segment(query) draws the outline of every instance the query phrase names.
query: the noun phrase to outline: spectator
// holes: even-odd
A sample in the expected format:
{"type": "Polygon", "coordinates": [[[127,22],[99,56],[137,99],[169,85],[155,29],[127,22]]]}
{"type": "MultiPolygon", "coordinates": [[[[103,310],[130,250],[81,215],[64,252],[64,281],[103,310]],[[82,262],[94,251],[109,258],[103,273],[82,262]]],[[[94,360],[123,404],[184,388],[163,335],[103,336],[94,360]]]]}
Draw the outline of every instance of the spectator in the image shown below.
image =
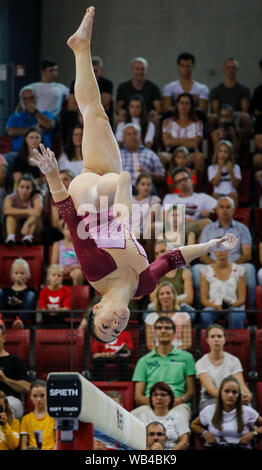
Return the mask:
{"type": "MultiPolygon", "coordinates": [[[[13,285],[0,289],[0,311],[2,312],[6,310],[17,310],[18,317],[13,324],[13,328],[23,328],[23,322],[26,322],[33,314],[22,312],[28,310],[35,310],[36,306],[36,295],[35,291],[27,286],[28,281],[31,275],[28,262],[21,258],[16,258],[11,265],[10,276],[13,285]]],[[[7,312],[3,314],[3,319],[15,317],[7,312]]]]}
{"type": "MultiPolygon", "coordinates": [[[[262,113],[262,84],[259,85],[259,86],[255,88],[254,93],[253,91],[252,103],[251,107],[253,115],[256,117],[260,116],[262,113]]],[[[259,64],[259,67],[261,75],[262,75],[262,60],[260,60],[258,66],[259,64]]]]}
{"type": "Polygon", "coordinates": [[[12,450],[16,449],[19,445],[20,435],[20,421],[14,418],[9,404],[6,396],[4,392],[0,391],[0,450],[12,450]]]}
{"type": "Polygon", "coordinates": [[[203,138],[203,125],[198,119],[195,110],[193,97],[188,93],[181,93],[176,100],[176,105],[173,117],[165,120],[163,123],[162,132],[162,138],[164,146],[167,151],[173,150],[177,147],[182,146],[186,147],[190,153],[190,159],[194,165],[195,169],[203,173],[205,167],[204,154],[200,152],[199,147],[203,138]]]}
{"type": "Polygon", "coordinates": [[[32,163],[30,158],[34,157],[33,150],[34,148],[38,148],[40,143],[43,143],[43,137],[42,133],[40,129],[36,127],[31,127],[25,132],[22,145],[15,159],[14,160],[12,169],[13,173],[13,181],[15,185],[17,183],[22,174],[27,173],[31,174],[36,181],[36,183],[40,183],[40,179],[41,175],[39,168],[32,163]]]}
{"type": "Polygon", "coordinates": [[[23,137],[28,128],[38,126],[43,133],[43,139],[45,146],[51,148],[52,145],[51,140],[51,131],[55,125],[55,118],[51,112],[43,110],[41,113],[36,106],[37,95],[33,88],[26,86],[21,89],[19,94],[22,111],[11,115],[8,120],[6,128],[9,136],[12,138],[12,151],[18,152],[23,142],[23,137]]]}
{"type": "Polygon", "coordinates": [[[182,245],[192,245],[196,243],[196,237],[198,234],[198,230],[195,229],[194,223],[185,220],[185,242],[182,237],[184,233],[180,223],[183,223],[183,220],[180,214],[179,214],[177,206],[172,206],[166,211],[165,218],[165,233],[164,237],[168,240],[169,249],[173,249],[178,247],[182,245]]]}
{"type": "Polygon", "coordinates": [[[182,413],[189,422],[191,414],[190,402],[194,394],[194,385],[195,365],[193,357],[189,352],[176,349],[172,344],[175,328],[175,326],[170,317],[162,316],[156,320],[154,325],[155,335],[159,345],[146,355],[141,357],[136,365],[132,380],[136,382],[135,387],[135,400],[137,405],[149,405],[150,388],[156,383],[160,381],[165,381],[171,388],[175,396],[174,405],[177,411],[182,413]]]}
{"type": "Polygon", "coordinates": [[[261,180],[262,160],[262,115],[261,115],[257,117],[257,118],[254,125],[254,136],[255,150],[252,161],[254,170],[260,170],[259,175],[257,175],[261,180]]]}
{"type": "Polygon", "coordinates": [[[55,61],[47,60],[43,60],[41,64],[41,81],[30,84],[30,88],[34,90],[36,94],[37,98],[37,109],[42,112],[47,111],[51,112],[57,120],[62,110],[63,105],[67,103],[69,95],[69,88],[63,84],[55,81],[57,77],[58,73],[58,67],[55,61]]]}
{"type": "Polygon", "coordinates": [[[116,364],[118,377],[118,381],[125,381],[130,379],[129,375],[128,363],[131,353],[134,348],[132,338],[128,331],[122,331],[119,336],[113,341],[109,343],[102,343],[93,339],[92,340],[91,350],[93,366],[92,371],[92,376],[93,380],[103,380],[104,375],[107,364],[116,364]]]}
{"type": "Polygon", "coordinates": [[[44,311],[48,310],[48,312],[43,312],[42,317],[45,324],[60,324],[64,322],[65,315],[63,313],[71,309],[71,296],[70,291],[68,287],[62,285],[63,275],[63,266],[53,264],[48,267],[47,272],[47,285],[40,291],[39,300],[39,306],[40,310],[44,311]]]}
{"type": "Polygon", "coordinates": [[[201,304],[205,307],[201,314],[201,320],[202,328],[206,328],[220,318],[226,317],[228,321],[230,329],[242,329],[244,326],[245,314],[244,310],[246,297],[246,290],[245,271],[243,267],[229,261],[229,251],[223,250],[215,250],[214,254],[216,258],[211,264],[204,266],[201,272],[200,284],[201,304]]]}
{"type": "Polygon", "coordinates": [[[180,307],[176,292],[172,284],[166,281],[159,284],[156,290],[156,299],[154,303],[154,312],[148,314],[145,319],[145,325],[146,345],[148,350],[151,351],[154,347],[158,345],[158,341],[154,333],[155,333],[154,324],[159,317],[164,316],[171,318],[175,325],[174,334],[172,342],[173,346],[178,349],[189,350],[192,344],[192,331],[190,315],[186,312],[180,311],[180,307]]]}
{"type": "Polygon", "coordinates": [[[42,230],[41,213],[42,215],[43,206],[42,197],[34,180],[30,174],[23,174],[18,181],[16,191],[6,197],[4,201],[3,212],[6,218],[6,229],[7,237],[5,243],[11,246],[15,244],[16,240],[16,235],[18,234],[22,236],[22,243],[29,246],[32,245],[35,235],[39,235],[42,230]]]}
{"type": "Polygon", "coordinates": [[[64,223],[63,233],[64,237],[63,239],[54,243],[52,247],[51,264],[57,264],[63,267],[64,277],[69,276],[71,279],[73,285],[82,285],[84,281],[84,277],[80,266],[79,261],[75,253],[70,232],[66,223],[64,223]]]}
{"type": "MultiPolygon", "coordinates": [[[[256,276],[255,267],[250,262],[252,254],[252,239],[249,229],[243,224],[233,219],[235,208],[233,199],[228,196],[223,196],[219,198],[216,209],[218,220],[205,227],[201,235],[200,243],[206,242],[214,237],[222,237],[227,233],[232,233],[238,240],[238,244],[229,252],[229,261],[243,266],[245,270],[246,282],[249,288],[249,304],[251,309],[255,307],[255,296],[256,276]]],[[[200,292],[200,272],[202,269],[203,265],[195,264],[192,268],[192,272],[195,291],[195,300],[196,306],[199,310],[201,307],[199,292],[200,292]]],[[[206,264],[212,264],[215,258],[214,252],[200,257],[200,262],[206,264]]]]}
{"type": "Polygon", "coordinates": [[[153,183],[163,183],[165,171],[157,155],[152,150],[148,149],[141,145],[141,129],[139,125],[131,123],[125,125],[124,130],[124,147],[121,151],[122,165],[122,171],[129,171],[131,175],[131,182],[133,189],[135,185],[136,180],[140,173],[148,172],[152,178],[153,183]]]}
{"type": "Polygon", "coordinates": [[[188,435],[190,432],[189,426],[184,416],[173,408],[174,398],[175,398],[172,390],[169,385],[163,382],[158,382],[150,388],[150,406],[142,406],[140,412],[139,408],[135,409],[131,413],[144,423],[147,427],[151,423],[157,421],[165,426],[167,439],[165,447],[166,450],[183,450],[187,449],[189,442],[188,435]]]}
{"type": "Polygon", "coordinates": [[[21,425],[21,450],[25,450],[29,447],[37,447],[43,450],[54,450],[56,443],[56,432],[55,430],[56,424],[55,420],[48,415],[47,408],[47,386],[45,380],[36,380],[31,384],[30,397],[34,407],[34,410],[23,417],[21,425]]]}
{"type": "Polygon", "coordinates": [[[26,368],[24,362],[17,356],[10,354],[4,349],[5,335],[5,331],[2,325],[0,323],[0,391],[4,392],[10,406],[13,416],[18,419],[21,419],[23,415],[23,405],[21,399],[21,394],[25,394],[29,393],[30,385],[28,381],[26,368]]]}
{"type": "Polygon", "coordinates": [[[168,194],[164,197],[163,204],[164,211],[168,209],[168,205],[185,204],[185,219],[187,230],[193,232],[197,235],[199,235],[205,226],[211,223],[209,217],[213,215],[217,203],[216,199],[204,193],[197,193],[193,191],[193,185],[190,173],[186,168],[178,168],[173,171],[173,180],[176,187],[180,190],[180,194],[168,194]]]}
{"type": "Polygon", "coordinates": [[[187,169],[191,175],[193,186],[197,185],[197,180],[196,171],[191,168],[192,164],[189,157],[189,151],[185,146],[181,146],[176,148],[173,154],[170,154],[170,159],[167,172],[166,179],[166,183],[169,193],[180,193],[180,190],[175,186],[172,175],[174,170],[179,167],[187,169]]]}
{"type": "Polygon", "coordinates": [[[166,432],[165,428],[161,423],[157,422],[154,422],[149,424],[146,428],[146,450],[165,450],[165,444],[167,440],[166,432]]]}
{"type": "Polygon", "coordinates": [[[68,142],[65,148],[65,152],[59,157],[58,162],[58,166],[60,171],[67,169],[71,171],[74,177],[78,175],[82,172],[83,166],[82,144],[83,130],[83,126],[77,123],[71,131],[68,142]]]}
{"type": "Polygon", "coordinates": [[[152,82],[146,79],[146,76],[148,68],[148,61],[140,56],[131,61],[132,78],[126,82],[121,83],[118,87],[116,101],[117,113],[122,121],[125,118],[129,101],[132,96],[138,94],[143,96],[150,119],[156,120],[157,116],[161,111],[161,93],[159,87],[152,82]]]}
{"type": "Polygon", "coordinates": [[[243,404],[248,405],[252,399],[252,395],[245,383],[242,366],[238,358],[227,352],[223,349],[226,341],[224,328],[220,325],[216,324],[212,324],[207,327],[205,333],[210,352],[201,357],[196,363],[197,378],[199,378],[201,385],[201,391],[199,407],[200,411],[208,405],[215,404],[217,399],[220,385],[223,379],[229,375],[233,375],[238,380],[240,384],[243,404]]]}
{"type": "Polygon", "coordinates": [[[155,126],[153,122],[149,122],[146,109],[144,100],[141,95],[135,95],[130,98],[126,114],[125,120],[119,123],[118,124],[116,130],[116,139],[120,147],[122,147],[123,141],[123,133],[125,124],[132,122],[140,125],[141,129],[141,139],[144,146],[151,149],[153,145],[155,134],[155,126]]]}
{"type": "MultiPolygon", "coordinates": [[[[103,62],[101,58],[97,56],[92,56],[92,63],[94,72],[97,82],[101,96],[101,101],[105,111],[109,119],[112,128],[113,126],[113,98],[112,100],[113,92],[113,82],[103,76],[103,62]]],[[[70,86],[70,92],[68,106],[68,111],[78,111],[78,108],[74,93],[75,83],[75,79],[70,86]]]]}
{"type": "Polygon", "coordinates": [[[214,148],[218,143],[218,142],[222,140],[226,140],[231,142],[233,147],[233,154],[237,154],[240,149],[240,141],[238,133],[235,126],[233,108],[228,104],[222,104],[219,110],[218,118],[217,122],[216,129],[213,130],[211,135],[214,148]]]}
{"type": "Polygon", "coordinates": [[[240,384],[234,376],[230,375],[222,381],[219,390],[216,404],[208,405],[201,411],[199,416],[192,421],[191,428],[193,432],[203,437],[205,444],[207,448],[216,450],[220,449],[225,450],[231,449],[240,450],[241,448],[250,449],[253,437],[262,434],[262,417],[251,407],[242,404],[240,384]]]}
{"type": "Polygon", "coordinates": [[[218,115],[220,107],[224,104],[228,104],[233,108],[234,116],[237,120],[237,126],[240,125],[242,129],[243,137],[249,137],[250,131],[250,117],[249,113],[250,101],[250,92],[248,88],[237,81],[237,73],[239,69],[239,63],[234,58],[230,57],[225,61],[223,69],[224,79],[218,86],[212,89],[210,93],[211,109],[211,113],[218,115]]]}
{"type": "Polygon", "coordinates": [[[163,112],[170,111],[174,112],[175,108],[174,104],[177,100],[178,96],[184,93],[190,93],[193,97],[195,101],[195,106],[200,108],[199,109],[207,115],[208,109],[209,91],[207,86],[201,83],[194,80],[192,76],[195,63],[195,56],[190,53],[185,52],[180,54],[177,58],[177,62],[179,77],[179,79],[171,82],[164,86],[163,91],[163,112]]]}
{"type": "MultiPolygon", "coordinates": [[[[259,262],[261,266],[262,266],[262,237],[260,234],[259,251],[259,262]]],[[[260,285],[262,285],[262,267],[261,268],[260,267],[257,273],[258,281],[259,286],[260,285]]]]}
{"type": "Polygon", "coordinates": [[[242,180],[241,171],[239,165],[235,164],[234,161],[233,147],[230,141],[226,140],[221,140],[216,144],[215,151],[213,159],[213,164],[208,167],[208,178],[209,182],[213,185],[213,192],[212,197],[217,199],[223,195],[227,195],[231,197],[234,201],[236,208],[238,205],[238,197],[237,188],[242,180]]]}

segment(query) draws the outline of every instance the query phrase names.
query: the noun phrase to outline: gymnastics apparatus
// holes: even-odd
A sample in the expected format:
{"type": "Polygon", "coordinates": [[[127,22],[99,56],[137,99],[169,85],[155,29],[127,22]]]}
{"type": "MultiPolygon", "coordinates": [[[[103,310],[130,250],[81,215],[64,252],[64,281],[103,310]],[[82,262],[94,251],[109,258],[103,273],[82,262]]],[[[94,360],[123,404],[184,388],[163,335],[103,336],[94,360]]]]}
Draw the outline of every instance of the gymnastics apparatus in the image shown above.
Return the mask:
{"type": "Polygon", "coordinates": [[[101,342],[111,342],[126,328],[130,314],[128,305],[131,298],[147,295],[154,290],[159,279],[168,272],[184,265],[214,249],[231,249],[237,241],[231,234],[226,234],[224,238],[212,240],[203,244],[184,246],[166,253],[149,265],[145,251],[135,238],[129,225],[129,219],[132,209],[131,199],[132,191],[129,172],[122,172],[121,156],[119,148],[102,105],[98,88],[92,65],[90,45],[95,7],[89,7],[76,33],[70,37],[67,43],[74,53],[76,66],[75,96],[83,118],[84,127],[82,147],[83,157],[83,172],[74,178],[67,192],[60,178],[57,162],[53,152],[40,144],[41,152],[35,149],[33,161],[45,175],[56,206],[69,227],[75,251],[85,276],[90,283],[102,296],[102,300],[89,311],[88,326],[91,334],[101,342]],[[100,209],[105,198],[107,202],[107,210],[100,209]]]}

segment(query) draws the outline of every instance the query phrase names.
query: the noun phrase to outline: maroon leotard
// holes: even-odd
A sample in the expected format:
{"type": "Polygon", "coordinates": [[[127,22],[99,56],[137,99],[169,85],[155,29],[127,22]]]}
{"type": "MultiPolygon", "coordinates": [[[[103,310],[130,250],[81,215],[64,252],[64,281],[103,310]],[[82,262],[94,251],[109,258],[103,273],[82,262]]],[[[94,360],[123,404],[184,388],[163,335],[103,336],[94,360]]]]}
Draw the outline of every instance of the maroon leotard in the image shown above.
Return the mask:
{"type": "MultiPolygon", "coordinates": [[[[91,282],[98,281],[118,268],[113,257],[106,251],[101,246],[108,248],[119,248],[125,249],[125,245],[124,230],[125,224],[119,223],[115,220],[112,214],[112,210],[106,212],[107,221],[103,220],[103,213],[97,214],[95,227],[85,221],[84,217],[78,216],[71,195],[64,200],[55,204],[68,226],[76,254],[78,258],[83,272],[87,280],[91,282]],[[99,235],[101,231],[101,238],[105,235],[105,230],[109,231],[109,237],[100,240],[99,235]],[[80,231],[83,236],[83,226],[84,228],[84,234],[87,238],[79,237],[80,231]],[[97,235],[96,239],[92,238],[95,231],[97,235]]],[[[163,254],[143,271],[139,274],[139,283],[135,295],[136,297],[146,295],[152,292],[155,288],[159,279],[172,270],[185,265],[186,263],[180,251],[176,249],[163,254]]],[[[142,247],[133,236],[131,230],[129,229],[131,235],[141,255],[146,256],[142,247]]]]}

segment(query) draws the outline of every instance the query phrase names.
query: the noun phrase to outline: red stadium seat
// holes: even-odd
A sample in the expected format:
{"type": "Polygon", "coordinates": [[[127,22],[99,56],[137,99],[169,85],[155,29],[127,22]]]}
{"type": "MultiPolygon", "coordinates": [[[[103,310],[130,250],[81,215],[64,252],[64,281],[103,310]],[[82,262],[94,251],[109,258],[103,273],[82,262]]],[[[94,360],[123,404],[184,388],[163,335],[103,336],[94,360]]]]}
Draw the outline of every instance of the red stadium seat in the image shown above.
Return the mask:
{"type": "Polygon", "coordinates": [[[237,190],[239,197],[239,203],[248,205],[250,202],[250,170],[241,170],[242,178],[241,182],[237,189],[237,190]]]}
{"type": "Polygon", "coordinates": [[[13,355],[19,356],[19,358],[23,360],[28,369],[29,363],[30,339],[30,329],[23,329],[19,330],[13,329],[8,329],[5,333],[5,348],[7,352],[13,355]]]}
{"type": "Polygon", "coordinates": [[[11,151],[12,147],[12,141],[10,137],[8,136],[0,136],[0,152],[1,154],[5,154],[11,151]]]}
{"type": "Polygon", "coordinates": [[[139,323],[138,321],[134,321],[130,320],[127,328],[132,337],[133,343],[134,348],[130,356],[129,361],[129,365],[133,370],[138,360],[141,356],[140,351],[140,334],[139,323]]]}
{"type": "Polygon", "coordinates": [[[71,336],[71,330],[67,329],[37,329],[35,336],[35,367],[37,378],[46,379],[49,372],[63,372],[70,371],[83,372],[85,333],[84,329],[73,330],[71,336]]]}
{"type": "MultiPolygon", "coordinates": [[[[250,334],[248,329],[226,329],[226,338],[225,351],[239,358],[243,368],[245,380],[248,380],[249,364],[250,339],[250,334]]],[[[206,341],[205,335],[205,331],[203,328],[201,331],[201,351],[203,355],[209,352],[209,347],[206,341]]],[[[262,345],[262,338],[261,340],[261,347],[262,345]]]]}
{"type": "Polygon", "coordinates": [[[117,391],[121,394],[123,401],[123,407],[128,411],[130,411],[134,409],[134,383],[132,382],[108,382],[101,381],[97,382],[91,382],[106,394],[109,391],[117,391]]]}
{"type": "Polygon", "coordinates": [[[256,334],[256,370],[258,374],[258,378],[257,379],[258,381],[262,381],[262,353],[261,355],[262,347],[262,329],[257,329],[256,334]]]}
{"type": "Polygon", "coordinates": [[[25,259],[28,263],[30,268],[31,274],[28,284],[30,286],[34,286],[38,291],[41,285],[42,277],[43,263],[44,251],[44,247],[41,245],[37,245],[30,247],[26,247],[17,245],[13,247],[8,247],[3,244],[0,248],[0,288],[11,284],[10,273],[10,269],[12,264],[15,259],[21,257],[25,259]]]}
{"type": "Polygon", "coordinates": [[[262,286],[256,286],[256,294],[255,307],[257,310],[261,310],[261,312],[258,312],[256,315],[256,324],[258,328],[262,328],[262,286]]]}
{"type": "MultiPolygon", "coordinates": [[[[90,299],[90,285],[72,286],[68,285],[70,286],[66,286],[70,289],[71,293],[71,309],[74,310],[85,310],[88,308],[90,299]]],[[[82,316],[83,314],[84,313],[80,314],[82,316]]]]}
{"type": "Polygon", "coordinates": [[[234,215],[234,219],[250,228],[250,208],[237,208],[235,211],[234,215]]]}

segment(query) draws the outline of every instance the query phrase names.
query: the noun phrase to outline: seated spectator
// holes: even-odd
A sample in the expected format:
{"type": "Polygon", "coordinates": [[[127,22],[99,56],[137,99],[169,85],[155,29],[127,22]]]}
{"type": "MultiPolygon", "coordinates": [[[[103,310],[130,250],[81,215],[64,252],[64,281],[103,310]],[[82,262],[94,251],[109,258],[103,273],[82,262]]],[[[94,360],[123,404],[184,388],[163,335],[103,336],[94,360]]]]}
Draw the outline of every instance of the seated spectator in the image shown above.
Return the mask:
{"type": "Polygon", "coordinates": [[[204,440],[205,445],[208,449],[221,450],[235,449],[239,450],[242,448],[251,449],[252,439],[257,435],[262,434],[262,418],[252,407],[244,405],[241,398],[241,389],[238,381],[234,376],[230,375],[222,381],[219,390],[216,404],[208,405],[201,411],[199,416],[192,421],[191,428],[193,432],[201,436],[204,440]]]}
{"type": "Polygon", "coordinates": [[[124,138],[124,148],[120,150],[122,162],[122,171],[129,171],[131,175],[131,183],[134,189],[136,181],[140,173],[149,172],[154,184],[160,183],[164,182],[164,177],[165,171],[161,163],[157,154],[141,145],[141,129],[139,125],[133,123],[125,124],[123,136],[124,138]]]}
{"type": "Polygon", "coordinates": [[[216,128],[212,132],[211,136],[212,138],[213,145],[215,148],[219,141],[224,140],[230,141],[233,147],[233,154],[238,154],[240,147],[240,141],[238,133],[235,126],[233,108],[228,104],[222,104],[218,112],[218,118],[216,124],[216,128]]]}
{"type": "MultiPolygon", "coordinates": [[[[180,268],[171,271],[161,278],[160,283],[167,281],[172,284],[177,294],[180,303],[180,307],[181,311],[188,311],[191,317],[191,321],[193,321],[195,317],[194,309],[191,307],[193,303],[194,296],[194,292],[192,276],[190,270],[185,268],[180,268]]],[[[160,256],[168,251],[168,244],[166,240],[156,240],[154,247],[154,258],[155,260],[160,256]]],[[[155,303],[156,299],[156,288],[150,295],[150,301],[155,303]]]]}
{"type": "Polygon", "coordinates": [[[135,95],[130,98],[128,105],[126,116],[124,121],[118,123],[116,130],[116,139],[120,147],[122,147],[123,141],[123,133],[125,124],[132,122],[140,125],[141,129],[141,140],[143,145],[148,148],[151,149],[153,145],[155,134],[155,126],[153,122],[149,122],[146,109],[144,100],[141,95],[135,95]]]}
{"type": "Polygon", "coordinates": [[[43,136],[41,131],[36,127],[32,127],[27,129],[24,135],[22,144],[20,149],[17,155],[14,160],[13,165],[13,182],[15,186],[22,174],[28,173],[32,175],[36,182],[36,183],[40,184],[41,173],[39,169],[31,160],[34,156],[33,149],[38,148],[40,143],[43,143],[43,136]]]}
{"type": "Polygon", "coordinates": [[[34,410],[23,417],[21,424],[21,450],[25,450],[29,447],[36,447],[42,450],[54,450],[56,445],[56,423],[54,419],[49,416],[47,409],[47,386],[45,380],[36,380],[31,384],[30,397],[34,407],[34,410]]]}
{"type": "Polygon", "coordinates": [[[157,422],[153,422],[153,423],[148,424],[146,428],[146,450],[165,450],[165,444],[167,440],[166,432],[165,428],[161,423],[157,422]]]}
{"type": "MultiPolygon", "coordinates": [[[[56,237],[62,238],[62,233],[64,225],[64,221],[61,217],[58,210],[54,204],[53,199],[51,196],[50,201],[50,219],[52,228],[56,230],[56,237]]],[[[66,189],[68,189],[70,184],[74,177],[73,173],[69,170],[62,170],[58,173],[60,173],[61,179],[66,189]]]]}
{"type": "Polygon", "coordinates": [[[260,170],[260,174],[261,176],[262,164],[262,115],[259,115],[256,119],[254,126],[254,136],[255,150],[252,161],[254,170],[260,170]]]}
{"type": "Polygon", "coordinates": [[[188,93],[181,93],[176,100],[176,105],[173,117],[165,120],[163,123],[162,132],[162,138],[164,146],[167,151],[173,150],[177,147],[182,146],[186,147],[190,153],[189,157],[193,164],[195,169],[203,173],[205,166],[204,155],[200,152],[199,148],[203,138],[203,127],[202,122],[198,120],[195,110],[193,97],[188,93]]]}
{"type": "Polygon", "coordinates": [[[173,408],[174,400],[174,394],[169,385],[163,382],[158,382],[150,388],[150,406],[142,406],[130,412],[147,426],[151,423],[157,421],[165,427],[167,439],[165,446],[165,450],[183,450],[187,449],[189,442],[188,436],[190,432],[189,426],[184,416],[173,408]]]}
{"type": "Polygon", "coordinates": [[[173,180],[176,187],[180,190],[180,194],[168,194],[164,197],[163,204],[164,211],[168,209],[170,205],[185,204],[185,220],[187,228],[187,231],[194,232],[198,237],[205,226],[211,223],[210,217],[214,214],[214,210],[217,204],[216,199],[204,193],[197,193],[193,191],[193,185],[190,173],[186,168],[178,168],[173,171],[173,180]]]}
{"type": "Polygon", "coordinates": [[[83,168],[82,142],[83,133],[83,129],[82,125],[78,124],[77,123],[71,131],[65,150],[59,158],[58,161],[58,165],[60,172],[67,169],[71,171],[74,177],[80,174],[83,168]]]}
{"type": "Polygon", "coordinates": [[[202,328],[206,328],[220,318],[227,318],[230,329],[240,329],[244,328],[245,312],[244,312],[246,296],[246,289],[245,272],[243,267],[229,261],[229,251],[223,250],[218,250],[213,252],[216,258],[211,264],[204,266],[201,272],[200,283],[201,304],[205,307],[201,314],[201,322],[202,328]]]}
{"type": "Polygon", "coordinates": [[[137,405],[150,405],[150,390],[153,385],[160,381],[165,381],[171,388],[175,396],[174,405],[177,411],[183,413],[188,423],[191,415],[190,403],[194,394],[194,385],[195,365],[193,357],[189,352],[180,350],[174,347],[172,343],[175,329],[175,326],[171,318],[164,316],[160,316],[156,321],[154,325],[155,335],[158,342],[158,346],[144,356],[139,359],[136,365],[132,380],[136,382],[135,387],[135,400],[137,405]]]}
{"type": "MultiPolygon", "coordinates": [[[[262,113],[262,84],[260,84],[260,85],[256,87],[253,93],[251,105],[252,114],[256,117],[260,116],[262,113]]],[[[259,64],[259,67],[261,75],[262,75],[262,60],[260,60],[258,66],[259,64]]]]}
{"type": "Polygon", "coordinates": [[[224,328],[221,325],[213,324],[208,326],[205,333],[207,342],[211,351],[200,358],[196,363],[197,378],[199,378],[201,385],[201,390],[199,406],[200,411],[208,405],[215,404],[217,399],[220,385],[223,379],[229,375],[233,375],[238,380],[240,384],[243,404],[248,405],[252,399],[252,395],[245,383],[242,366],[238,358],[227,352],[223,349],[226,341],[224,328]]]}
{"type": "Polygon", "coordinates": [[[146,76],[148,68],[148,61],[140,56],[131,61],[132,78],[126,82],[121,83],[117,89],[116,106],[119,120],[124,120],[127,112],[128,103],[131,97],[138,94],[142,96],[145,102],[146,108],[149,114],[149,118],[157,122],[157,116],[161,113],[161,93],[159,87],[152,82],[146,79],[146,76]]]}
{"type": "Polygon", "coordinates": [[[42,196],[31,174],[23,174],[19,179],[17,183],[17,189],[11,194],[7,196],[4,201],[3,212],[6,218],[5,222],[6,226],[6,231],[7,237],[5,243],[11,246],[15,244],[17,235],[22,235],[22,243],[26,245],[32,245],[35,235],[41,234],[42,228],[41,213],[42,215],[43,207],[42,196]]]}
{"type": "Polygon", "coordinates": [[[217,199],[224,195],[228,195],[233,199],[235,203],[235,207],[239,206],[238,205],[238,196],[237,189],[242,179],[241,172],[239,165],[234,163],[234,159],[233,148],[231,142],[227,140],[221,140],[216,144],[215,151],[213,159],[213,164],[208,167],[208,178],[209,182],[213,185],[213,192],[212,196],[217,199]]]}
{"type": "MultiPolygon", "coordinates": [[[[262,235],[260,235],[259,250],[259,262],[261,266],[262,266],[262,235]]],[[[262,285],[262,267],[261,268],[260,267],[257,273],[258,281],[259,286],[260,285],[262,285]]]]}
{"type": "Polygon", "coordinates": [[[21,419],[24,413],[23,406],[21,399],[21,394],[27,394],[30,390],[30,385],[28,381],[26,368],[24,363],[18,356],[10,354],[4,349],[5,335],[5,331],[2,325],[0,323],[0,391],[5,394],[12,412],[12,415],[17,419],[21,419]]]}
{"type": "Polygon", "coordinates": [[[118,337],[113,341],[109,343],[102,343],[92,338],[91,351],[93,365],[92,370],[92,379],[98,381],[103,379],[105,373],[105,369],[108,363],[112,363],[116,364],[117,368],[118,378],[119,381],[125,381],[130,379],[130,374],[128,368],[128,364],[129,358],[133,349],[133,343],[131,335],[128,331],[122,331],[118,337]]]}
{"type": "Polygon", "coordinates": [[[42,318],[44,323],[49,325],[53,324],[57,325],[63,323],[65,316],[62,312],[68,312],[71,308],[71,295],[70,291],[68,287],[62,285],[63,277],[63,267],[59,265],[53,265],[48,266],[47,273],[47,286],[41,289],[39,297],[39,307],[41,311],[49,311],[47,312],[42,312],[42,318]]]}
{"type": "Polygon", "coordinates": [[[211,109],[211,113],[217,118],[220,109],[223,104],[226,104],[231,106],[234,112],[234,117],[236,120],[236,127],[239,127],[241,131],[243,139],[247,140],[250,136],[250,117],[249,113],[250,101],[250,90],[245,86],[241,84],[237,81],[237,73],[239,69],[239,65],[238,61],[231,57],[225,60],[223,68],[224,80],[218,86],[213,88],[210,93],[211,109]]]}
{"type": "Polygon", "coordinates": [[[163,111],[165,112],[170,111],[174,112],[175,108],[174,104],[177,100],[178,96],[184,93],[188,93],[193,96],[195,103],[196,108],[199,108],[202,112],[207,115],[208,109],[209,91],[206,85],[196,81],[192,77],[195,64],[195,56],[190,53],[185,52],[180,54],[177,58],[178,74],[179,72],[179,79],[171,82],[164,86],[163,91],[163,111]]]}
{"type": "Polygon", "coordinates": [[[19,445],[20,437],[20,422],[18,419],[14,418],[9,404],[6,396],[4,392],[0,391],[0,450],[12,450],[16,449],[19,445]]]}
{"type": "Polygon", "coordinates": [[[66,223],[64,222],[63,232],[64,238],[61,240],[54,243],[52,247],[51,264],[59,265],[63,267],[63,271],[64,277],[70,276],[73,285],[82,285],[84,281],[84,277],[80,266],[79,261],[75,253],[70,232],[66,223]]]}
{"type": "Polygon", "coordinates": [[[194,221],[193,223],[187,219],[185,219],[185,242],[182,238],[183,231],[180,227],[180,223],[184,222],[179,214],[177,206],[172,206],[165,212],[165,229],[164,238],[168,240],[169,249],[173,249],[178,247],[182,245],[192,245],[196,243],[196,238],[198,234],[198,230],[196,227],[194,221]]]}
{"type": "Polygon", "coordinates": [[[0,289],[0,311],[2,312],[6,310],[17,310],[17,314],[16,321],[13,314],[8,314],[8,312],[2,313],[2,319],[10,318],[14,319],[13,328],[23,328],[23,324],[34,315],[23,311],[30,310],[35,310],[36,306],[36,295],[35,291],[27,286],[28,281],[31,275],[28,263],[23,258],[18,258],[11,264],[10,277],[12,282],[11,286],[0,289]]]}
{"type": "Polygon", "coordinates": [[[191,175],[193,185],[196,186],[197,180],[196,171],[191,168],[192,164],[189,158],[189,150],[185,147],[181,146],[176,148],[173,154],[170,154],[170,159],[167,172],[166,179],[166,183],[169,193],[180,193],[180,191],[175,185],[173,179],[173,171],[178,167],[187,169],[191,175]]]}
{"type": "MultiPolygon", "coordinates": [[[[214,238],[218,238],[222,237],[227,233],[233,234],[238,240],[237,244],[229,253],[229,261],[245,268],[246,283],[249,288],[249,304],[251,309],[255,307],[255,296],[256,274],[254,265],[250,263],[252,255],[252,239],[251,234],[247,226],[233,219],[235,208],[233,199],[228,196],[223,196],[218,199],[216,210],[218,220],[205,227],[201,235],[200,243],[203,243],[214,238]]],[[[203,267],[203,264],[195,264],[192,268],[192,272],[195,291],[195,304],[198,309],[201,309],[200,296],[200,273],[203,267]]],[[[216,257],[212,251],[209,255],[200,256],[200,262],[206,264],[211,264],[216,257]]]]}
{"type": "Polygon", "coordinates": [[[148,350],[150,351],[159,344],[155,335],[155,331],[154,326],[155,322],[159,317],[164,316],[171,318],[175,325],[174,336],[172,342],[173,346],[179,349],[188,350],[191,348],[192,342],[192,331],[190,315],[186,312],[180,311],[180,307],[176,292],[172,284],[166,281],[159,284],[156,290],[156,299],[154,303],[154,312],[148,314],[145,319],[145,325],[146,345],[148,350]]]}
{"type": "Polygon", "coordinates": [[[24,86],[20,91],[19,95],[22,111],[11,115],[8,120],[6,128],[8,133],[12,140],[12,151],[19,151],[23,141],[23,137],[27,130],[32,127],[39,127],[43,133],[44,146],[51,148],[52,147],[51,136],[51,131],[55,125],[55,118],[51,112],[43,110],[41,113],[36,107],[37,95],[33,88],[29,86],[24,86]]]}
{"type": "Polygon", "coordinates": [[[51,60],[43,60],[41,64],[41,82],[35,82],[29,85],[31,89],[35,91],[37,97],[37,101],[36,105],[38,110],[42,112],[47,111],[51,112],[55,117],[57,119],[62,111],[63,105],[67,103],[69,95],[69,88],[63,84],[55,81],[57,77],[58,73],[58,68],[57,63],[51,60]]]}

